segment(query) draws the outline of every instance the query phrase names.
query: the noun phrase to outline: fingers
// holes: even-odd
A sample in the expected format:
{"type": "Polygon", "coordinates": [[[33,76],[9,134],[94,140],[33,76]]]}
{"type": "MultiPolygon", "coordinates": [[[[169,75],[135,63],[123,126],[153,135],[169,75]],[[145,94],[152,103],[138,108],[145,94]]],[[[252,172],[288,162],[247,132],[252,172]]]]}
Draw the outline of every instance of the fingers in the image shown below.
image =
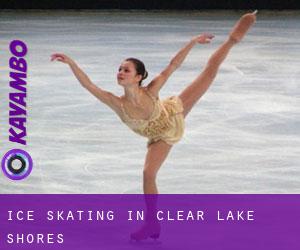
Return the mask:
{"type": "Polygon", "coordinates": [[[215,38],[213,37],[215,36],[209,33],[204,33],[203,35],[208,38],[211,39],[215,38]]]}
{"type": "Polygon", "coordinates": [[[49,60],[54,61],[56,60],[57,61],[63,61],[63,58],[59,57],[53,57],[49,60]]]}
{"type": "Polygon", "coordinates": [[[62,54],[58,53],[55,53],[51,55],[51,58],[62,57],[62,54]]]}
{"type": "Polygon", "coordinates": [[[210,43],[211,41],[215,36],[209,33],[205,33],[199,36],[199,42],[202,43],[210,43]]]}
{"type": "Polygon", "coordinates": [[[214,37],[215,36],[211,35],[206,38],[207,43],[210,43],[211,41],[214,37]]]}
{"type": "Polygon", "coordinates": [[[51,61],[58,60],[56,61],[61,61],[65,60],[65,56],[64,55],[59,53],[56,53],[51,55],[51,60],[50,58],[51,61]]]}
{"type": "Polygon", "coordinates": [[[50,60],[53,61],[59,58],[59,56],[55,54],[51,55],[50,59],[51,58],[50,60]]]}
{"type": "Polygon", "coordinates": [[[53,61],[57,59],[58,57],[52,55],[50,60],[53,61]]]}
{"type": "Polygon", "coordinates": [[[213,40],[212,39],[206,38],[204,41],[204,43],[209,43],[213,40]]]}

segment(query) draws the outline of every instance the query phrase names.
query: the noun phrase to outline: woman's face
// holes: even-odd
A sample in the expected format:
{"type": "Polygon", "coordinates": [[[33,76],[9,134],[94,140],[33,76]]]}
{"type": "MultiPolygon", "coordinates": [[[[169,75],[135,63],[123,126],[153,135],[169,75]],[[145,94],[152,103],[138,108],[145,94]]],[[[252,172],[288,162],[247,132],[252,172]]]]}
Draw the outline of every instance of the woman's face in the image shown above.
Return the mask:
{"type": "Polygon", "coordinates": [[[125,61],[120,65],[117,76],[118,84],[124,86],[130,85],[133,84],[138,84],[142,77],[141,75],[137,75],[136,68],[135,70],[135,65],[130,61],[125,61]]]}

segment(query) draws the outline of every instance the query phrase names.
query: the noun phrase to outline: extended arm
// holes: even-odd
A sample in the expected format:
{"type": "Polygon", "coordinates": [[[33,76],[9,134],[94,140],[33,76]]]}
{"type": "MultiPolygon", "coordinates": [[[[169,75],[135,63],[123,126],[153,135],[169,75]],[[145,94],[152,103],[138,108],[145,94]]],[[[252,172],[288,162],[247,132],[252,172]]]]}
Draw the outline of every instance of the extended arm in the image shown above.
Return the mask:
{"type": "Polygon", "coordinates": [[[51,56],[51,60],[57,60],[62,62],[68,64],[81,85],[102,102],[109,106],[110,107],[115,111],[118,113],[120,110],[120,102],[121,104],[120,98],[107,91],[104,90],[95,85],[89,78],[79,67],[72,59],[65,55],[56,53],[51,56]]]}
{"type": "Polygon", "coordinates": [[[214,36],[210,34],[202,34],[193,38],[175,55],[172,59],[167,67],[157,76],[152,80],[148,86],[148,90],[151,91],[153,95],[157,96],[159,91],[164,84],[170,76],[182,63],[192,48],[198,43],[209,43],[214,36]]]}

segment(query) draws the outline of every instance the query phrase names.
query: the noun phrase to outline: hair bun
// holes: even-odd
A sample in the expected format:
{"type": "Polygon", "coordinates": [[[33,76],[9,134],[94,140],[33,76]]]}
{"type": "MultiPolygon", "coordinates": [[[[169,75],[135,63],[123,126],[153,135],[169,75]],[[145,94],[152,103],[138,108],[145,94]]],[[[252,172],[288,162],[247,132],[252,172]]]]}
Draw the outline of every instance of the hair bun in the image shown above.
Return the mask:
{"type": "Polygon", "coordinates": [[[143,77],[143,80],[147,78],[148,76],[148,72],[145,70],[143,77]]]}

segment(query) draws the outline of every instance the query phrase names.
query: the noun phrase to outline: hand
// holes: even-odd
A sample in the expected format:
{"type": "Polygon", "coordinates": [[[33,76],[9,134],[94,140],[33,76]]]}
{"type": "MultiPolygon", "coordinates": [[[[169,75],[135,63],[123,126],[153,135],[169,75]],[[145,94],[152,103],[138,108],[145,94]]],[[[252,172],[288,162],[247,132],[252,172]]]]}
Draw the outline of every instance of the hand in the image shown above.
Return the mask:
{"type": "Polygon", "coordinates": [[[60,53],[54,53],[56,54],[52,54],[51,57],[51,61],[52,61],[56,60],[70,65],[73,61],[72,59],[64,54],[60,53]]]}
{"type": "Polygon", "coordinates": [[[212,42],[211,41],[214,37],[214,35],[208,33],[204,33],[202,34],[201,34],[192,38],[192,42],[193,41],[197,43],[203,44],[208,43],[212,42]]]}

